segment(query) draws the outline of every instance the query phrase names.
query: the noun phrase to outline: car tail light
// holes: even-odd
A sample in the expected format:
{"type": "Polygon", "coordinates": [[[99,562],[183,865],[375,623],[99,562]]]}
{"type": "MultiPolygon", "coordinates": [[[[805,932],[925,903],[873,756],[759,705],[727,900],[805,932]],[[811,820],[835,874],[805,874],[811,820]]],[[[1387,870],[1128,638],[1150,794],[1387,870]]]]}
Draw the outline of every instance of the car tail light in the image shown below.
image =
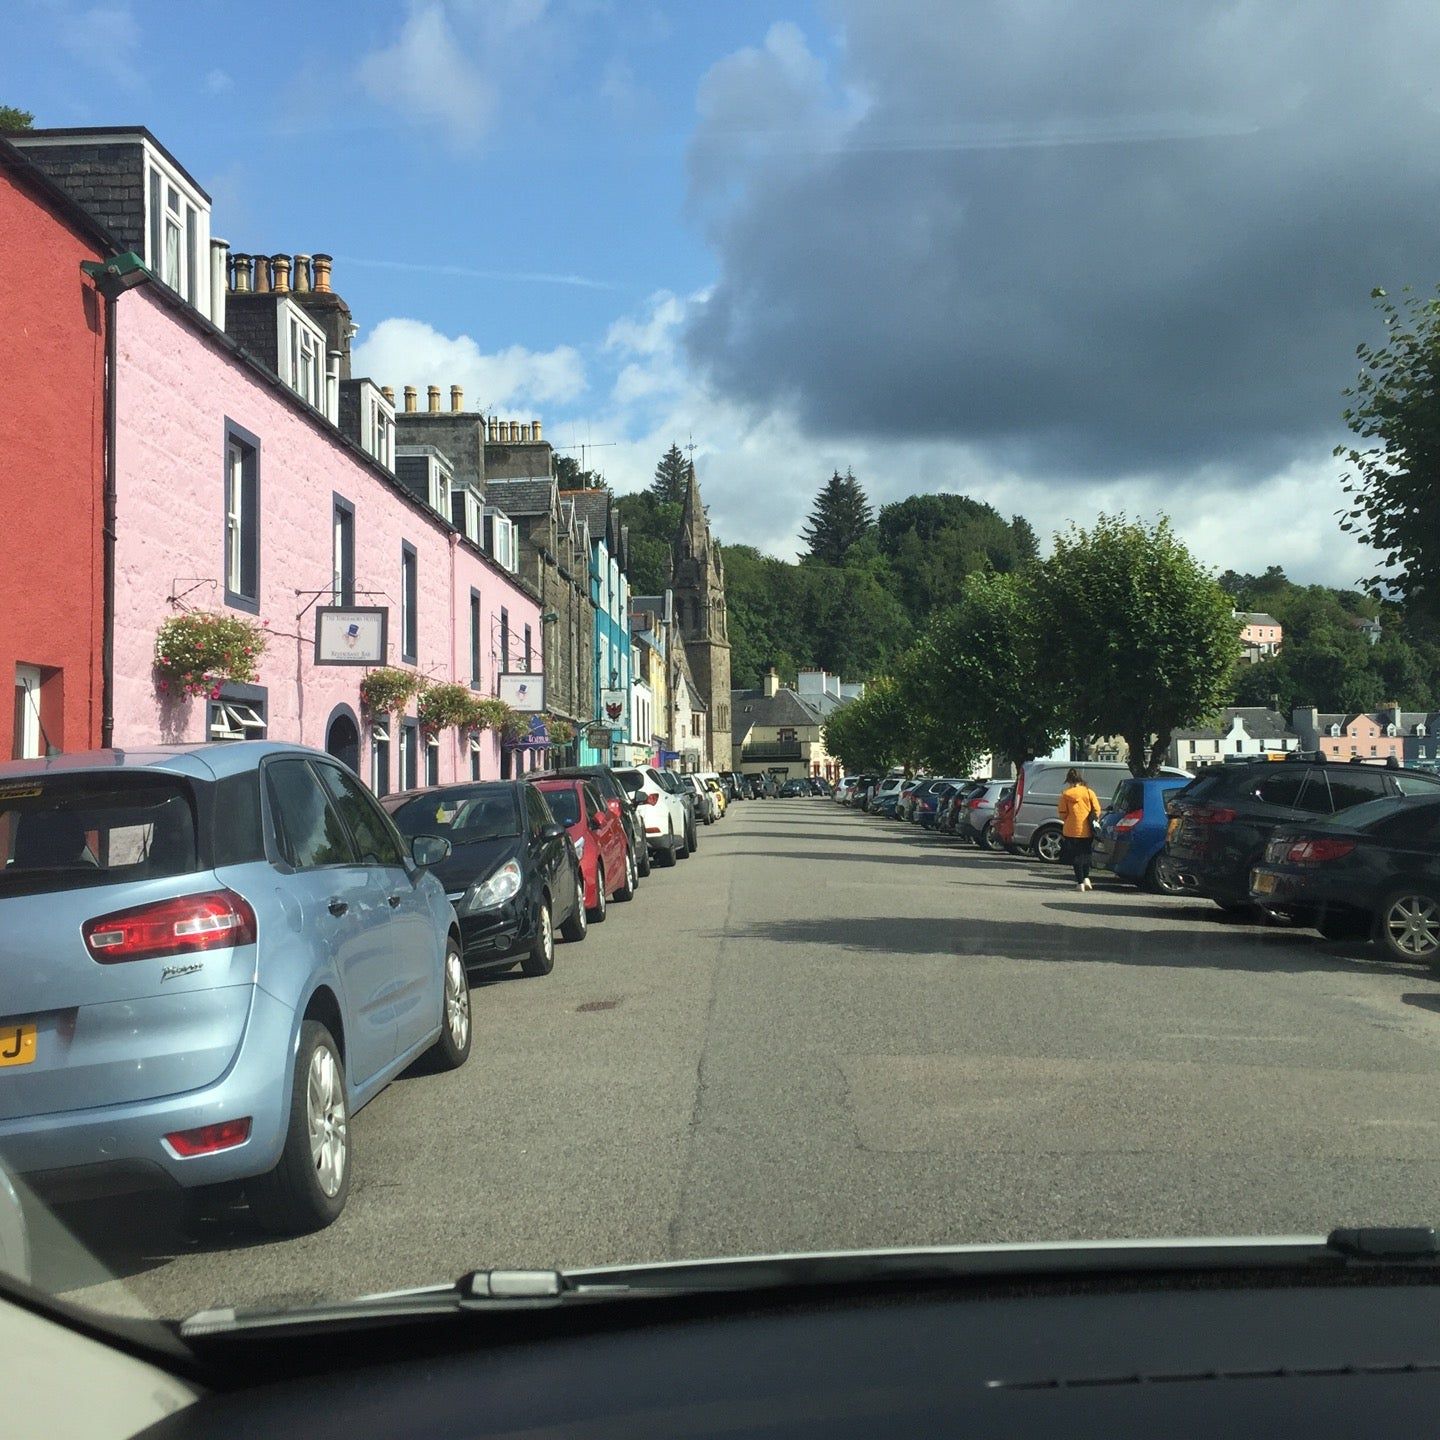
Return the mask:
{"type": "Polygon", "coordinates": [[[1222,807],[1202,807],[1191,811],[1189,817],[1194,823],[1202,825],[1219,825],[1231,823],[1237,818],[1237,811],[1232,808],[1222,807]]]}
{"type": "Polygon", "coordinates": [[[250,1136],[252,1124],[251,1117],[243,1117],[196,1128],[167,1134],[164,1138],[177,1155],[183,1158],[190,1158],[236,1147],[246,1142],[250,1136]]]}
{"type": "Polygon", "coordinates": [[[979,808],[983,803],[983,796],[976,796],[968,801],[968,808],[973,809],[979,808]]]}
{"type": "Polygon", "coordinates": [[[640,798],[641,802],[646,805],[653,806],[660,803],[660,796],[658,792],[652,792],[650,793],[643,793],[640,798]]]}
{"type": "Polygon", "coordinates": [[[232,890],[221,890],[161,900],[86,921],[81,932],[92,959],[105,964],[190,953],[256,942],[256,918],[250,904],[232,890]]]}
{"type": "Polygon", "coordinates": [[[1143,818],[1143,810],[1133,810],[1126,813],[1116,824],[1115,829],[1119,831],[1134,828],[1143,818]]]}
{"type": "Polygon", "coordinates": [[[1344,857],[1355,849],[1355,840],[1330,837],[1317,837],[1298,840],[1290,845],[1285,858],[1288,863],[1297,864],[1323,863],[1344,857]]]}

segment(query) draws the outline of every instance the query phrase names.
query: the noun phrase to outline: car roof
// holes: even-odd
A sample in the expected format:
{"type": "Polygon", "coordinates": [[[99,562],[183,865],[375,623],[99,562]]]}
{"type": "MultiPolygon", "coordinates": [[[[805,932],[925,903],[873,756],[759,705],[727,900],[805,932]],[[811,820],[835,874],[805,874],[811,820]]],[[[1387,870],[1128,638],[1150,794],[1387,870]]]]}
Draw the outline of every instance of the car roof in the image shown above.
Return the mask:
{"type": "Polygon", "coordinates": [[[248,740],[228,742],[198,742],[76,751],[41,758],[0,763],[0,780],[92,772],[113,772],[117,770],[144,770],[163,771],[206,781],[254,770],[263,759],[276,755],[294,755],[333,759],[327,752],[311,747],[273,740],[248,740]]]}
{"type": "Polygon", "coordinates": [[[503,787],[513,789],[522,782],[514,780],[496,779],[498,780],[458,781],[432,786],[417,787],[412,789],[393,792],[379,798],[382,805],[388,809],[403,802],[429,795],[439,795],[459,791],[469,793],[479,790],[503,787]]]}

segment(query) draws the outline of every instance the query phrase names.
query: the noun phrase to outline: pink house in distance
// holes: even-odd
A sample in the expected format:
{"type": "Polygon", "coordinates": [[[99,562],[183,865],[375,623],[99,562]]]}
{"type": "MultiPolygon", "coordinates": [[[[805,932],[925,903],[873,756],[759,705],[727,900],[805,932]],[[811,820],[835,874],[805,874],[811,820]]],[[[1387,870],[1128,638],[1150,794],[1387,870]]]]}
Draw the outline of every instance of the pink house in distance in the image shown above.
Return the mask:
{"type": "Polygon", "coordinates": [[[1236,617],[1241,623],[1240,640],[1244,656],[1252,662],[1276,654],[1283,643],[1283,627],[1275,616],[1262,612],[1236,612],[1236,617]]]}
{"type": "Polygon", "coordinates": [[[1404,734],[1394,710],[1382,710],[1376,713],[1320,714],[1316,716],[1317,748],[1331,760],[1386,760],[1393,756],[1398,762],[1404,760],[1404,734]]]}

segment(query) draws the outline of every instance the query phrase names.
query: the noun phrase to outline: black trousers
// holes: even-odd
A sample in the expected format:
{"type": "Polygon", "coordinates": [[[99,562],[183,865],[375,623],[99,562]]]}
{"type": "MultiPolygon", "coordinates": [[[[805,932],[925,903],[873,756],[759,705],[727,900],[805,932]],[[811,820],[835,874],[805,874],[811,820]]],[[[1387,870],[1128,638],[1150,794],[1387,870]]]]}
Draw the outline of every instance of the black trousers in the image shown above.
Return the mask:
{"type": "Polygon", "coordinates": [[[1076,838],[1062,837],[1061,846],[1061,858],[1063,863],[1069,863],[1072,867],[1077,884],[1088,878],[1090,872],[1093,841],[1090,837],[1076,838]]]}

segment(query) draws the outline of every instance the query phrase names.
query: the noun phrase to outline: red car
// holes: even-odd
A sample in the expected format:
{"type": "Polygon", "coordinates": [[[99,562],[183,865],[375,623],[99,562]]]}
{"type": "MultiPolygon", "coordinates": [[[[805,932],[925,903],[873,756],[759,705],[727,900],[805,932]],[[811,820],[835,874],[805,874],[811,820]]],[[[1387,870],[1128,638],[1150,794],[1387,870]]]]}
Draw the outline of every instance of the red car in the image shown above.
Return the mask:
{"type": "Polygon", "coordinates": [[[593,924],[605,921],[609,899],[629,900],[634,894],[637,879],[622,823],[609,809],[593,784],[581,779],[552,778],[532,781],[538,791],[543,793],[557,822],[567,827],[580,860],[587,912],[593,924]]]}
{"type": "Polygon", "coordinates": [[[1014,807],[1015,797],[1013,788],[1003,795],[996,805],[993,822],[995,841],[1008,850],[1014,845],[1014,807]]]}

